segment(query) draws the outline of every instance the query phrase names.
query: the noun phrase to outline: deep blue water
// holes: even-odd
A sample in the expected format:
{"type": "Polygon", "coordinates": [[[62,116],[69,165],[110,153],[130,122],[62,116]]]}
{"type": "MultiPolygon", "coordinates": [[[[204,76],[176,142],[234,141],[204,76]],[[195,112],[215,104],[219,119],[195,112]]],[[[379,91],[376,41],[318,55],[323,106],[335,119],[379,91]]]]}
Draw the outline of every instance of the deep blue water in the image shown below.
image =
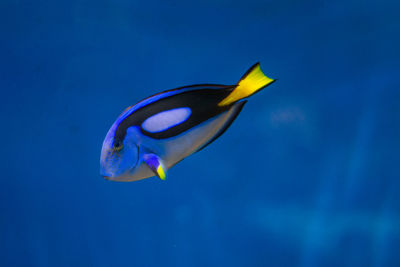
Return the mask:
{"type": "Polygon", "coordinates": [[[0,266],[346,266],[400,266],[400,171],[399,167],[400,133],[400,24],[398,13],[400,6],[396,1],[296,1],[292,0],[270,1],[137,1],[119,0],[17,1],[3,0],[0,4],[0,86],[2,94],[1,108],[0,249],[0,266]],[[234,84],[250,66],[259,60],[266,75],[280,80],[252,98],[229,130],[208,148],[188,158],[169,171],[168,181],[153,178],[131,183],[118,183],[105,180],[99,175],[99,156],[103,138],[116,117],[128,106],[156,92],[184,85],[199,83],[234,84]]]}

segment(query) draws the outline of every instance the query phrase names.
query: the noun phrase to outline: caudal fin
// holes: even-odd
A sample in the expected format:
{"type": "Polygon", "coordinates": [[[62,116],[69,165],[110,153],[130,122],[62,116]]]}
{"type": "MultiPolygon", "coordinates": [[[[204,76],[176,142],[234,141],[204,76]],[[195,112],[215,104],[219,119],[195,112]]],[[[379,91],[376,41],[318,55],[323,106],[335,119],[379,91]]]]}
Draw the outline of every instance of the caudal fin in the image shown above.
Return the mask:
{"type": "Polygon", "coordinates": [[[267,77],[262,71],[259,63],[256,63],[244,74],[237,84],[236,88],[224,99],[217,105],[221,106],[225,106],[231,104],[240,100],[248,97],[254,94],[267,86],[275,81],[275,80],[267,77]]]}

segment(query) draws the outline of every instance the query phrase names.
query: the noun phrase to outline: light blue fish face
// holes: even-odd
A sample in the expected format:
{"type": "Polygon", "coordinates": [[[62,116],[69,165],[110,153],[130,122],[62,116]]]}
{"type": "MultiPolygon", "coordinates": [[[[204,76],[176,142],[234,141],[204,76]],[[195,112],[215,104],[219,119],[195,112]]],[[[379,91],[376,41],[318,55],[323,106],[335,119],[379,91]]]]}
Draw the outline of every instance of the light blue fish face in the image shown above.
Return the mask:
{"type": "Polygon", "coordinates": [[[138,147],[136,143],[135,136],[131,135],[127,135],[123,140],[115,139],[115,133],[117,126],[117,121],[111,128],[107,134],[102,147],[100,162],[100,174],[105,178],[111,180],[118,181],[122,181],[127,180],[130,175],[134,170],[138,163],[139,155],[138,151],[138,147]]]}

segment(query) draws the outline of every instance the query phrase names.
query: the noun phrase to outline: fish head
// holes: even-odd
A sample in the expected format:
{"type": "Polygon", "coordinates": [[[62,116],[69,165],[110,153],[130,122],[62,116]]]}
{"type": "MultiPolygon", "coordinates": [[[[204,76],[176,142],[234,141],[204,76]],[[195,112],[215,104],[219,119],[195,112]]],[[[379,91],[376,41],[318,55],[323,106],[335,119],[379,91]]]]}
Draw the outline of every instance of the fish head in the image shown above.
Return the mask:
{"type": "Polygon", "coordinates": [[[131,180],[131,175],[134,171],[139,160],[139,152],[137,142],[135,135],[128,133],[123,139],[115,137],[115,134],[117,126],[118,125],[114,124],[109,131],[106,136],[102,146],[100,162],[100,174],[106,179],[114,181],[127,181],[131,180]]]}

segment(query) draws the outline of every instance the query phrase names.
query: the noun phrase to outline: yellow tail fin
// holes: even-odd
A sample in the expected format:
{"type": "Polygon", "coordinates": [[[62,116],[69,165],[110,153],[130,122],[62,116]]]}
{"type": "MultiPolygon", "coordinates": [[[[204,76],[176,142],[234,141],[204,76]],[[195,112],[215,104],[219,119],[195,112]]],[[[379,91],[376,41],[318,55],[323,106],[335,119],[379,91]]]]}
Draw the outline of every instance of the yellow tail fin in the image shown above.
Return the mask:
{"type": "Polygon", "coordinates": [[[243,76],[239,81],[235,89],[224,99],[217,105],[222,106],[231,104],[240,100],[241,99],[248,97],[252,95],[258,91],[264,88],[276,80],[267,77],[262,71],[259,63],[254,64],[243,76]]]}

